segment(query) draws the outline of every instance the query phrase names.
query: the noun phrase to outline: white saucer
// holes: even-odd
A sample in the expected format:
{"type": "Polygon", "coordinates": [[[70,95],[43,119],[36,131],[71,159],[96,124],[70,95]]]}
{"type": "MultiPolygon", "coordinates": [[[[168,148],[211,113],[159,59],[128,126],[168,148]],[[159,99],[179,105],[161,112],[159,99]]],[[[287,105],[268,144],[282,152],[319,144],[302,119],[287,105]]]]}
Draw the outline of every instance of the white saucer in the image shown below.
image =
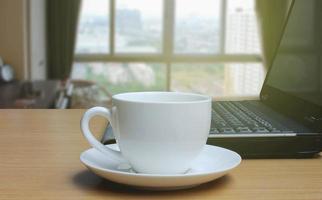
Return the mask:
{"type": "MultiPolygon", "coordinates": [[[[183,174],[170,175],[156,174],[143,174],[134,172],[129,165],[120,163],[116,161],[109,159],[94,148],[89,149],[83,152],[80,157],[81,162],[89,169],[96,174],[111,181],[132,186],[153,190],[167,190],[187,188],[211,181],[223,176],[240,164],[241,158],[238,154],[230,150],[210,145],[206,145],[196,160],[192,163],[191,168],[187,173],[183,174]]],[[[118,149],[117,144],[106,145],[114,149],[118,149]]]]}

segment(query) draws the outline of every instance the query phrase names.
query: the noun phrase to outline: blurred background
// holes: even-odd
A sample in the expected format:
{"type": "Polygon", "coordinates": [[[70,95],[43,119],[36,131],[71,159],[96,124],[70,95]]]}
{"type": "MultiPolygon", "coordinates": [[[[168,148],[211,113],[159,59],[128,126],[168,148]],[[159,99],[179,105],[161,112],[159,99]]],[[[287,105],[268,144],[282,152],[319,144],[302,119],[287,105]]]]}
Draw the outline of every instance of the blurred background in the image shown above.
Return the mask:
{"type": "Polygon", "coordinates": [[[118,93],[140,91],[175,91],[199,93],[209,95],[215,99],[236,98],[257,98],[278,43],[291,0],[127,0],[0,0],[0,62],[0,108],[86,108],[96,105],[111,105],[111,96],[118,93]]]}

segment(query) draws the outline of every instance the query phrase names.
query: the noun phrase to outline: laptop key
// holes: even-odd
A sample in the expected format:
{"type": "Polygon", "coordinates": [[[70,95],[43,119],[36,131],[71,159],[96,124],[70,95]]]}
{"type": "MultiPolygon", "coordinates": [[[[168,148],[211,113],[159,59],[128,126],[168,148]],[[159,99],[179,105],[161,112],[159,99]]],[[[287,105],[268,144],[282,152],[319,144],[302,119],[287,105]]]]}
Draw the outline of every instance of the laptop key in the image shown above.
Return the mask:
{"type": "Polygon", "coordinates": [[[237,130],[236,131],[240,133],[250,133],[253,131],[251,130],[247,127],[239,127],[235,129],[237,130]]]}
{"type": "Polygon", "coordinates": [[[231,133],[235,133],[234,129],[232,128],[227,127],[225,128],[219,128],[220,133],[228,133],[226,134],[231,133]]]}
{"type": "Polygon", "coordinates": [[[294,131],[290,130],[284,130],[281,132],[286,133],[294,133],[294,131]]]}
{"type": "Polygon", "coordinates": [[[268,128],[269,131],[273,133],[278,133],[282,132],[282,131],[276,128],[268,128]]]}
{"type": "Polygon", "coordinates": [[[218,128],[220,128],[229,127],[227,123],[214,123],[214,126],[218,128]]]}
{"type": "Polygon", "coordinates": [[[268,127],[267,129],[271,132],[275,133],[279,132],[279,133],[283,132],[282,129],[275,127],[271,126],[273,127],[268,127]]]}
{"type": "MultiPolygon", "coordinates": [[[[238,124],[234,124],[230,125],[235,129],[239,129],[238,128],[244,127],[244,125],[240,123],[238,124]]],[[[248,127],[247,126],[247,128],[248,128],[248,127]]]]}
{"type": "Polygon", "coordinates": [[[252,128],[253,132],[262,133],[267,133],[270,131],[263,127],[254,127],[256,128],[252,128]]]}
{"type": "Polygon", "coordinates": [[[210,134],[215,134],[219,133],[218,129],[214,128],[211,128],[210,130],[210,134]]]}

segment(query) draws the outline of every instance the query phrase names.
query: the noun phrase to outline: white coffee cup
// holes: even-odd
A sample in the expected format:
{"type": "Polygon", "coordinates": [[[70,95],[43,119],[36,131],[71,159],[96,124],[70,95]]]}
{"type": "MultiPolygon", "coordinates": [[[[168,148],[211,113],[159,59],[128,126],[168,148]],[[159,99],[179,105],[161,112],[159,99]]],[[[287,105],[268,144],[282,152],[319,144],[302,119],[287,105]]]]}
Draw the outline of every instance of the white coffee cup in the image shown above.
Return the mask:
{"type": "Polygon", "coordinates": [[[128,93],[118,94],[113,96],[113,107],[109,109],[102,107],[95,107],[86,111],[81,121],[81,128],[84,135],[92,146],[110,158],[129,163],[134,170],[140,173],[155,174],[174,174],[185,173],[189,168],[191,162],[198,156],[206,142],[209,133],[211,118],[211,98],[203,95],[174,92],[139,92],[137,93],[128,93]],[[112,126],[120,151],[116,151],[105,146],[98,141],[92,134],[89,129],[89,121],[94,115],[99,115],[107,118],[112,126]]]}

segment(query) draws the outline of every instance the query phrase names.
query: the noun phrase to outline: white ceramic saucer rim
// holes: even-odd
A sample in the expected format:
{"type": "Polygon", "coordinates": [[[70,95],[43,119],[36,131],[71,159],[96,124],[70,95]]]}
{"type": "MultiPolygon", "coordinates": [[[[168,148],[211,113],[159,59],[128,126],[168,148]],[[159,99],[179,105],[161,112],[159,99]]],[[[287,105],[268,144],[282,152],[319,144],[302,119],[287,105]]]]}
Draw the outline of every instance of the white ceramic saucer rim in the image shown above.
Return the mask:
{"type": "Polygon", "coordinates": [[[184,177],[193,177],[202,175],[202,176],[206,175],[210,175],[216,173],[224,173],[233,169],[238,166],[241,162],[242,158],[239,154],[231,150],[216,146],[210,145],[204,145],[211,148],[215,148],[228,152],[236,157],[235,159],[239,160],[235,164],[230,167],[223,170],[220,169],[207,172],[197,172],[193,173],[177,174],[155,174],[139,173],[135,173],[120,171],[103,168],[89,162],[84,158],[85,153],[95,148],[92,148],[88,149],[81,153],[80,158],[80,160],[85,166],[99,170],[104,172],[117,174],[122,175],[137,177],[137,176],[162,178],[162,177],[166,178],[168,177],[172,178],[179,177],[177,178],[184,177]]]}

